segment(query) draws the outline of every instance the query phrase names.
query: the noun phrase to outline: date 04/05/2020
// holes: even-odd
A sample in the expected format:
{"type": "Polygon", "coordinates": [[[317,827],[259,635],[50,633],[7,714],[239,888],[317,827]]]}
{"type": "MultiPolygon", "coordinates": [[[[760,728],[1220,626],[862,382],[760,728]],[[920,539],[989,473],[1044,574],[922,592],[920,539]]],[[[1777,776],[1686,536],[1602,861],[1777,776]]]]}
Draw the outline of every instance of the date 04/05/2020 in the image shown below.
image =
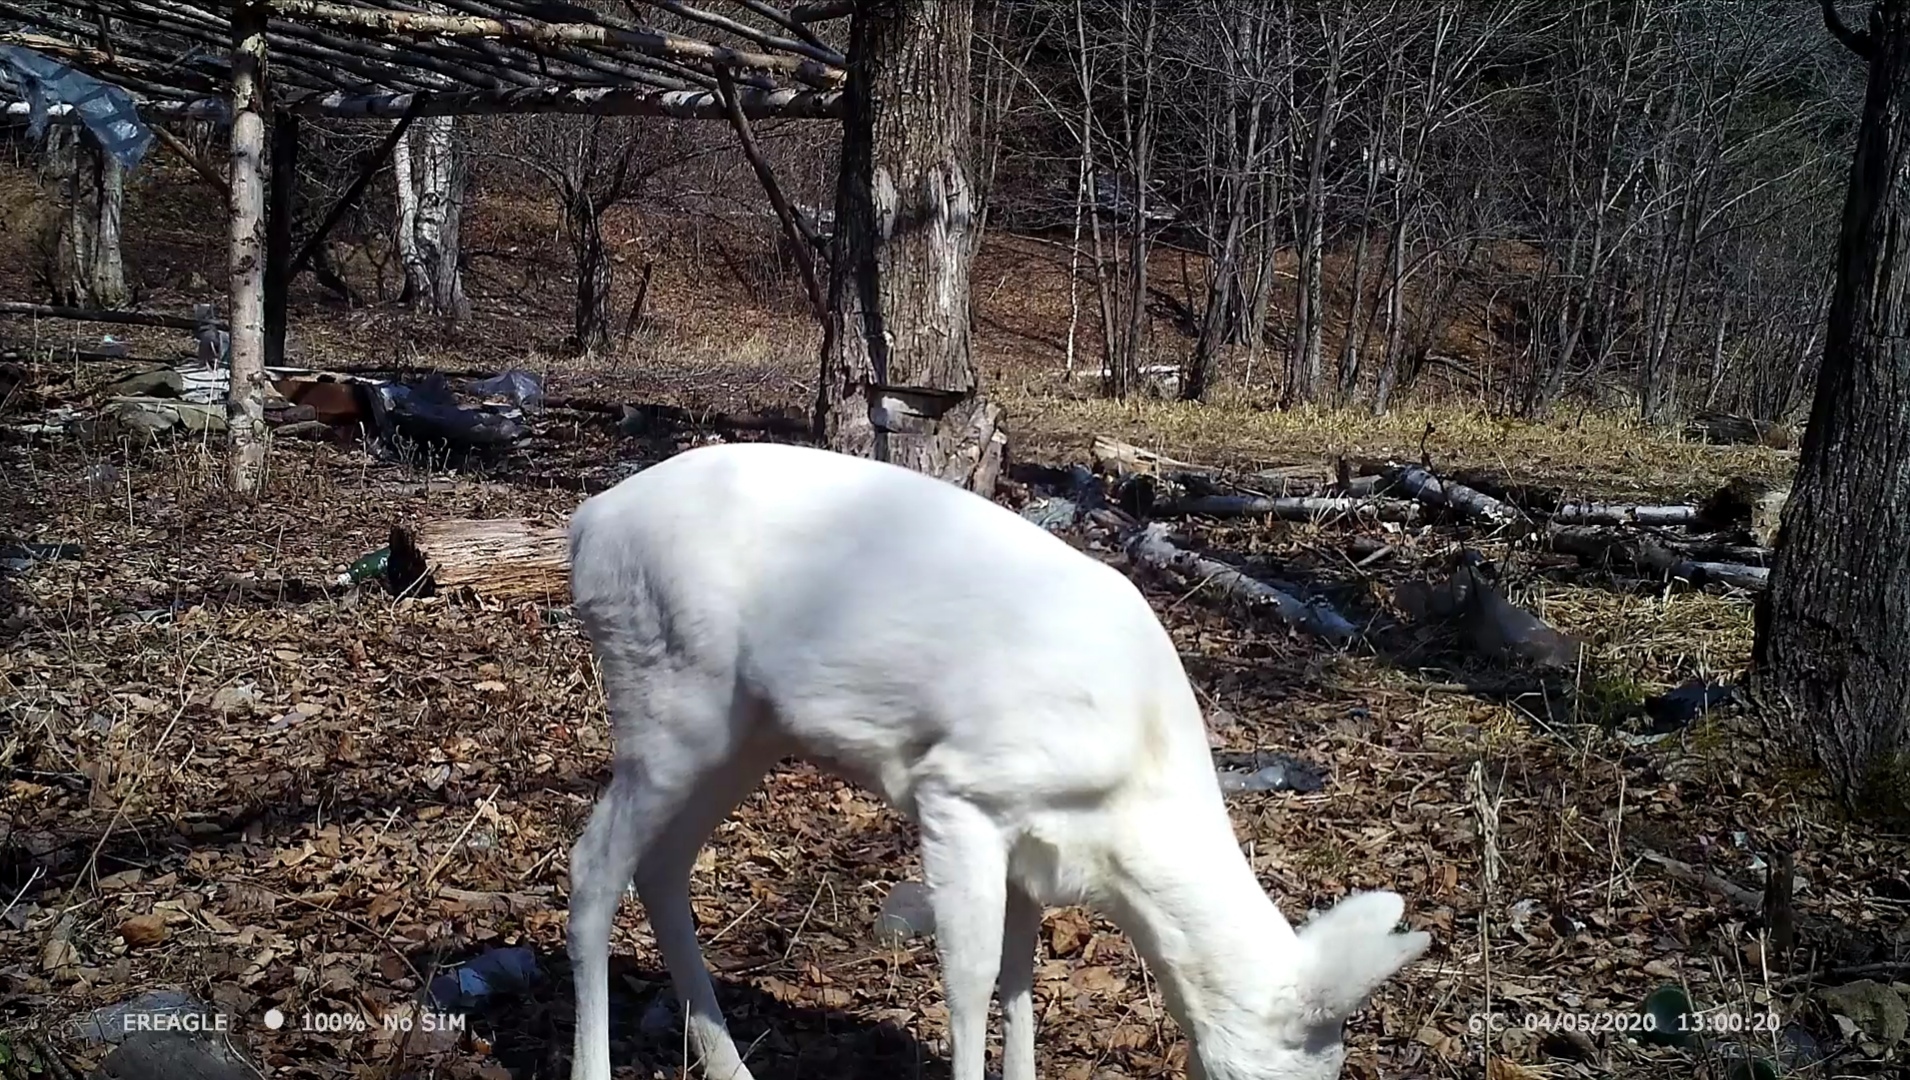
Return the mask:
{"type": "Polygon", "coordinates": [[[1658,1032],[1666,1022],[1673,1026],[1664,1034],[1734,1034],[1772,1032],[1782,1026],[1773,1012],[1749,1013],[1720,1010],[1680,1015],[1669,1022],[1651,1013],[1637,1012],[1535,1012],[1519,1014],[1473,1014],[1468,1021],[1468,1032],[1477,1035],[1519,1029],[1533,1032],[1632,1033],[1658,1032]]]}

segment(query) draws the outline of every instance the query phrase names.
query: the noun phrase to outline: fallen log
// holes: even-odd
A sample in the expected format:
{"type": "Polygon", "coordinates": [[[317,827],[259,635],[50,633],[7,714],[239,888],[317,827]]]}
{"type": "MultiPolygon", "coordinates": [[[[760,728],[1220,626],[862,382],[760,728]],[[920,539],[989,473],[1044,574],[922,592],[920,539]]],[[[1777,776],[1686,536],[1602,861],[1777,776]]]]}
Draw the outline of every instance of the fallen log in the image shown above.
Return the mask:
{"type": "Polygon", "coordinates": [[[529,601],[559,604],[569,602],[568,527],[529,519],[464,520],[453,519],[392,528],[385,580],[388,590],[396,596],[468,591],[482,599],[511,603],[529,601]]]}
{"type": "Polygon", "coordinates": [[[1778,450],[1791,449],[1795,443],[1795,434],[1787,425],[1716,411],[1698,413],[1687,422],[1684,431],[1687,438],[1712,444],[1735,445],[1759,445],[1778,450]]]}
{"type": "Polygon", "coordinates": [[[1125,546],[1130,559],[1151,571],[1180,579],[1195,587],[1212,586],[1231,601],[1253,612],[1270,612],[1283,623],[1332,641],[1344,641],[1357,637],[1360,631],[1322,599],[1304,600],[1251,577],[1223,563],[1202,557],[1173,545],[1164,527],[1156,524],[1143,527],[1127,539],[1125,546]]]}
{"type": "Polygon", "coordinates": [[[1390,465],[1383,474],[1408,494],[1428,505],[1455,510],[1469,517],[1483,519],[1502,525],[1522,523],[1529,520],[1522,510],[1455,481],[1443,480],[1421,465],[1390,465]]]}
{"type": "Polygon", "coordinates": [[[1405,582],[1395,590],[1395,603],[1416,622],[1439,620],[1457,623],[1476,652],[1495,658],[1518,657],[1545,668],[1572,670],[1578,665],[1582,646],[1578,640],[1551,627],[1543,619],[1509,602],[1485,577],[1483,559],[1463,560],[1446,582],[1435,584],[1421,580],[1405,582]]]}
{"type": "Polygon", "coordinates": [[[1701,508],[1689,505],[1649,505],[1586,503],[1568,503],[1558,508],[1550,517],[1557,524],[1615,526],[1630,525],[1661,527],[1685,526],[1701,522],[1701,508]]]}
{"type": "MultiPolygon", "coordinates": [[[[807,440],[813,436],[810,418],[777,411],[749,414],[728,414],[714,411],[700,412],[663,404],[622,404],[612,407],[618,417],[619,433],[633,437],[642,437],[686,429],[723,432],[752,431],[807,440]]],[[[549,403],[584,410],[585,404],[574,399],[549,403]]],[[[612,411],[601,407],[590,411],[612,411]]]]}
{"type": "Polygon", "coordinates": [[[1586,562],[1627,565],[1659,575],[1686,581],[1693,585],[1720,584],[1752,591],[1762,590],[1768,586],[1768,567],[1695,559],[1653,538],[1595,526],[1554,526],[1546,530],[1544,545],[1555,552],[1573,555],[1586,562]]]}
{"type": "MultiPolygon", "coordinates": [[[[174,329],[197,330],[203,323],[193,317],[131,311],[93,309],[15,301],[0,301],[0,315],[10,315],[123,325],[149,326],[174,329]]],[[[226,325],[222,320],[213,325],[223,330],[226,325]]]]}
{"type": "Polygon", "coordinates": [[[1153,504],[1153,515],[1165,517],[1199,516],[1210,517],[1268,517],[1288,521],[1313,521],[1328,518],[1354,518],[1369,521],[1417,522],[1420,516],[1420,505],[1402,500],[1311,496],[1197,495],[1153,504]]]}

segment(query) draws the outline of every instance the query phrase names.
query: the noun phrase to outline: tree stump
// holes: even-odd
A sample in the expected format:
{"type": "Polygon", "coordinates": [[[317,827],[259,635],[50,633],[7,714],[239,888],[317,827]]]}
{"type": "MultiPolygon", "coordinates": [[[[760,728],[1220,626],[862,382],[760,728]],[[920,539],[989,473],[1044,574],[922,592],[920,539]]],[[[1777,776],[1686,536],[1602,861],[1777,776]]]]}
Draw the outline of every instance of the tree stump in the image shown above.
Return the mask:
{"type": "Polygon", "coordinates": [[[392,528],[385,581],[393,595],[430,595],[436,592],[469,592],[479,598],[504,603],[526,602],[567,603],[569,593],[568,526],[527,519],[462,520],[454,519],[392,528]]]}

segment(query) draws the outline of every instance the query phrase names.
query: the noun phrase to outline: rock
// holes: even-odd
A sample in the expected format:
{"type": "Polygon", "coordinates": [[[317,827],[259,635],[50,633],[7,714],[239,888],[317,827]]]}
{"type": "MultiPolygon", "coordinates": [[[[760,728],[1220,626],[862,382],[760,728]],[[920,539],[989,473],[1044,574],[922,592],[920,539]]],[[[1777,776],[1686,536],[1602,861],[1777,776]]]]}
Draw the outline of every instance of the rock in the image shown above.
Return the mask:
{"type": "Polygon", "coordinates": [[[877,938],[887,944],[897,944],[918,937],[928,937],[934,934],[935,920],[927,888],[921,882],[903,881],[893,887],[881,906],[875,929],[877,938]]]}
{"type": "Polygon", "coordinates": [[[163,917],[157,914],[147,914],[130,918],[121,923],[117,931],[129,947],[139,948],[158,944],[166,939],[167,929],[163,917]]]}
{"type": "Polygon", "coordinates": [[[142,1031],[130,1037],[103,1060],[87,1080],[255,1080],[262,1074],[247,1064],[226,1043],[174,1032],[142,1031]]]}
{"type": "Polygon", "coordinates": [[[179,428],[191,434],[222,433],[226,430],[225,410],[218,406],[150,397],[125,397],[114,399],[107,407],[102,417],[108,425],[133,434],[151,437],[179,428]]]}
{"type": "Polygon", "coordinates": [[[185,381],[181,373],[170,368],[160,368],[124,377],[110,384],[105,391],[111,397],[147,397],[177,399],[184,393],[185,381]]]}
{"type": "Polygon", "coordinates": [[[1891,988],[1874,980],[1862,979],[1841,986],[1818,989],[1815,996],[1835,1016],[1848,1019],[1867,1040],[1884,1047],[1890,1047],[1903,1040],[1910,1031],[1910,1009],[1906,1009],[1905,999],[1891,988]]]}

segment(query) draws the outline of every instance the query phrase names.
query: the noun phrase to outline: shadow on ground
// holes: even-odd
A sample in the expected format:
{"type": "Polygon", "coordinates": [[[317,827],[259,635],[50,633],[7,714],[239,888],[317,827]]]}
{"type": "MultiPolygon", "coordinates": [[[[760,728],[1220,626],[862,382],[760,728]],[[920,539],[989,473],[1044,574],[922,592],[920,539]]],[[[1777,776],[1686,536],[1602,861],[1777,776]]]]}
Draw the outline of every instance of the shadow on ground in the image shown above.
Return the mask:
{"type": "MultiPolygon", "coordinates": [[[[903,1029],[887,1022],[871,1022],[837,1010],[788,1005],[765,991],[717,977],[717,994],[731,1031],[756,1080],[794,1080],[821,1077],[866,1080],[941,1080],[949,1075],[948,1064],[903,1029]]],[[[492,1054],[517,1080],[568,1080],[574,1030],[574,996],[568,959],[561,951],[537,955],[539,978],[529,989],[515,995],[495,998],[465,1013],[468,1031],[491,1042],[492,1054]]],[[[611,1056],[618,1073],[634,1068],[636,1076],[681,1075],[685,1050],[681,1017],[667,974],[613,955],[611,967],[611,1056]]]]}

